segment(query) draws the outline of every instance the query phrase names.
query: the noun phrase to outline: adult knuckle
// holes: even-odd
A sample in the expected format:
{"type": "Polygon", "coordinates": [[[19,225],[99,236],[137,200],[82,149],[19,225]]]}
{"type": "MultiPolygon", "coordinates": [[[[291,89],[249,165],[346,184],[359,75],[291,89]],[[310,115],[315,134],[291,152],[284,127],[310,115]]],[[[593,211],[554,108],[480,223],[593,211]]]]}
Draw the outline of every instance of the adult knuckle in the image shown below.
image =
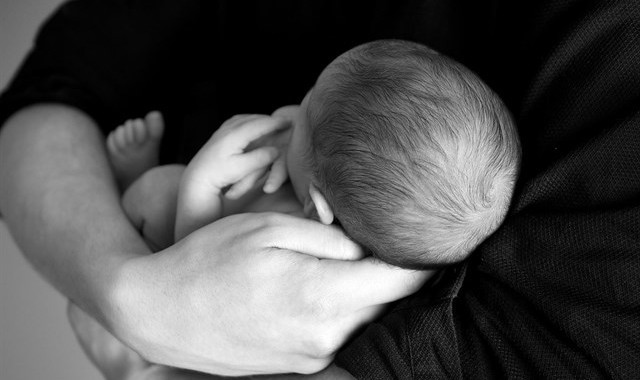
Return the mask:
{"type": "Polygon", "coordinates": [[[339,348],[342,341],[336,332],[336,330],[330,327],[317,327],[314,333],[310,334],[307,344],[307,353],[309,357],[318,360],[325,360],[333,357],[339,348]]]}
{"type": "Polygon", "coordinates": [[[336,353],[340,347],[340,343],[342,340],[334,331],[328,331],[320,341],[319,353],[321,354],[320,358],[326,358],[333,357],[336,353]]]}
{"type": "Polygon", "coordinates": [[[336,339],[331,335],[325,333],[315,338],[316,342],[312,346],[313,350],[308,354],[312,357],[318,360],[321,360],[333,357],[337,351],[339,347],[336,346],[336,339]]]}

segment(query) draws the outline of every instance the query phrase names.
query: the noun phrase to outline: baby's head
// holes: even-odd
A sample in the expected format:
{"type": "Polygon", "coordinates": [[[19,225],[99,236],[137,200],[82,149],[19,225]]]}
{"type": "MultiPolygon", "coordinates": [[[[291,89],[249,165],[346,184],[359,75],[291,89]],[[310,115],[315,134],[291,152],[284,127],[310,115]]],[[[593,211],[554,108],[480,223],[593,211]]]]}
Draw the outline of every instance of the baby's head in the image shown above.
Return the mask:
{"type": "Polygon", "coordinates": [[[520,162],[520,148],[516,129],[508,111],[499,98],[477,76],[460,64],[422,45],[405,41],[383,40],[359,46],[341,55],[325,69],[303,101],[295,118],[287,162],[294,187],[307,212],[315,209],[322,223],[331,223],[335,217],[350,236],[384,261],[405,268],[424,268],[441,266],[461,261],[499,226],[507,213],[520,162]]]}

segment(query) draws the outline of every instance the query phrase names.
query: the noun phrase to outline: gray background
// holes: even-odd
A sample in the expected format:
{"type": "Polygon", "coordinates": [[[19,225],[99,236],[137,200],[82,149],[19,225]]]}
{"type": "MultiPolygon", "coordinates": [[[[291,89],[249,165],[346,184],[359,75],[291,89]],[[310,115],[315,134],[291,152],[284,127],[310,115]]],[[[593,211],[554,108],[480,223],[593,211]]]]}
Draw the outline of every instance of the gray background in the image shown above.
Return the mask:
{"type": "MultiPolygon", "coordinates": [[[[96,380],[102,378],[85,357],[77,343],[66,320],[65,311],[66,303],[62,296],[37,275],[21,255],[10,236],[4,223],[0,220],[0,380],[96,380]]],[[[0,0],[0,88],[4,88],[29,49],[39,25],[63,0],[0,0]]]]}

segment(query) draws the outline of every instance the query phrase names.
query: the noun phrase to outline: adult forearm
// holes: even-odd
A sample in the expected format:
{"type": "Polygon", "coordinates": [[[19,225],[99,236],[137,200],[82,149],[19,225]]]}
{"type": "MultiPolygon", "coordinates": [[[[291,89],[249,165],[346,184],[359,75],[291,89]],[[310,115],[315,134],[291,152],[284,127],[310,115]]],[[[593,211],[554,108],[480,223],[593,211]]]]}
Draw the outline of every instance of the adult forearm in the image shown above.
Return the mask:
{"type": "Polygon", "coordinates": [[[7,121],[0,135],[0,207],[11,232],[24,254],[37,270],[61,292],[104,323],[111,324],[117,310],[110,299],[117,277],[118,269],[125,260],[136,255],[148,253],[146,246],[127,220],[120,207],[118,193],[105,155],[103,137],[94,122],[80,111],[60,105],[38,105],[21,110],[7,121]]]}
{"type": "Polygon", "coordinates": [[[242,214],[224,218],[193,233],[179,243],[152,255],[124,215],[105,155],[103,137],[89,117],[73,109],[49,105],[25,109],[12,117],[0,134],[0,207],[19,245],[36,268],[63,293],[114,333],[117,338],[150,362],[224,375],[241,375],[275,372],[314,372],[326,367],[335,352],[353,330],[372,318],[379,305],[412,292],[406,278],[378,263],[330,260],[361,257],[361,250],[338,229],[308,220],[280,214],[242,214]],[[371,278],[386,286],[368,293],[372,289],[371,278]],[[357,290],[366,290],[367,294],[356,299],[357,290]],[[326,290],[326,295],[318,295],[318,289],[326,290]]]}

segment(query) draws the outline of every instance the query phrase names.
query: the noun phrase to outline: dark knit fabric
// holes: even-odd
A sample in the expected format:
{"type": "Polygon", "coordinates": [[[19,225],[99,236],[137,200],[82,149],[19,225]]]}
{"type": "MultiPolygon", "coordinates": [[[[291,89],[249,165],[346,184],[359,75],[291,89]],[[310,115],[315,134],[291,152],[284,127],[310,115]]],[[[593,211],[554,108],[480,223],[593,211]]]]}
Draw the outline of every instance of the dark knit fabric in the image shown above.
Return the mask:
{"type": "Polygon", "coordinates": [[[187,161],[223,120],[236,113],[269,112],[284,104],[299,102],[324,66],[338,54],[362,42],[382,38],[400,38],[422,42],[458,60],[477,72],[504,100],[516,118],[523,147],[523,167],[510,214],[502,227],[478,248],[468,263],[446,270],[441,280],[398,304],[349,343],[338,356],[337,362],[359,379],[500,378],[640,378],[640,3],[634,0],[476,1],[423,0],[390,1],[262,1],[252,4],[237,1],[84,0],[67,3],[43,28],[33,51],[0,101],[0,116],[2,120],[21,107],[38,101],[61,102],[86,110],[106,132],[125,119],[156,108],[167,114],[169,126],[163,145],[163,161],[187,161]]]}
{"type": "MultiPolygon", "coordinates": [[[[486,68],[516,117],[523,145],[523,171],[510,214],[503,226],[474,253],[466,271],[450,278],[463,284],[446,299],[394,311],[373,325],[341,353],[339,362],[363,379],[410,378],[640,378],[640,168],[640,3],[605,1],[594,2],[568,1],[525,6],[509,16],[495,37],[509,42],[493,50],[489,41],[486,52],[496,57],[496,68],[486,68]]],[[[502,19],[498,8],[496,20],[502,19]]]]}

